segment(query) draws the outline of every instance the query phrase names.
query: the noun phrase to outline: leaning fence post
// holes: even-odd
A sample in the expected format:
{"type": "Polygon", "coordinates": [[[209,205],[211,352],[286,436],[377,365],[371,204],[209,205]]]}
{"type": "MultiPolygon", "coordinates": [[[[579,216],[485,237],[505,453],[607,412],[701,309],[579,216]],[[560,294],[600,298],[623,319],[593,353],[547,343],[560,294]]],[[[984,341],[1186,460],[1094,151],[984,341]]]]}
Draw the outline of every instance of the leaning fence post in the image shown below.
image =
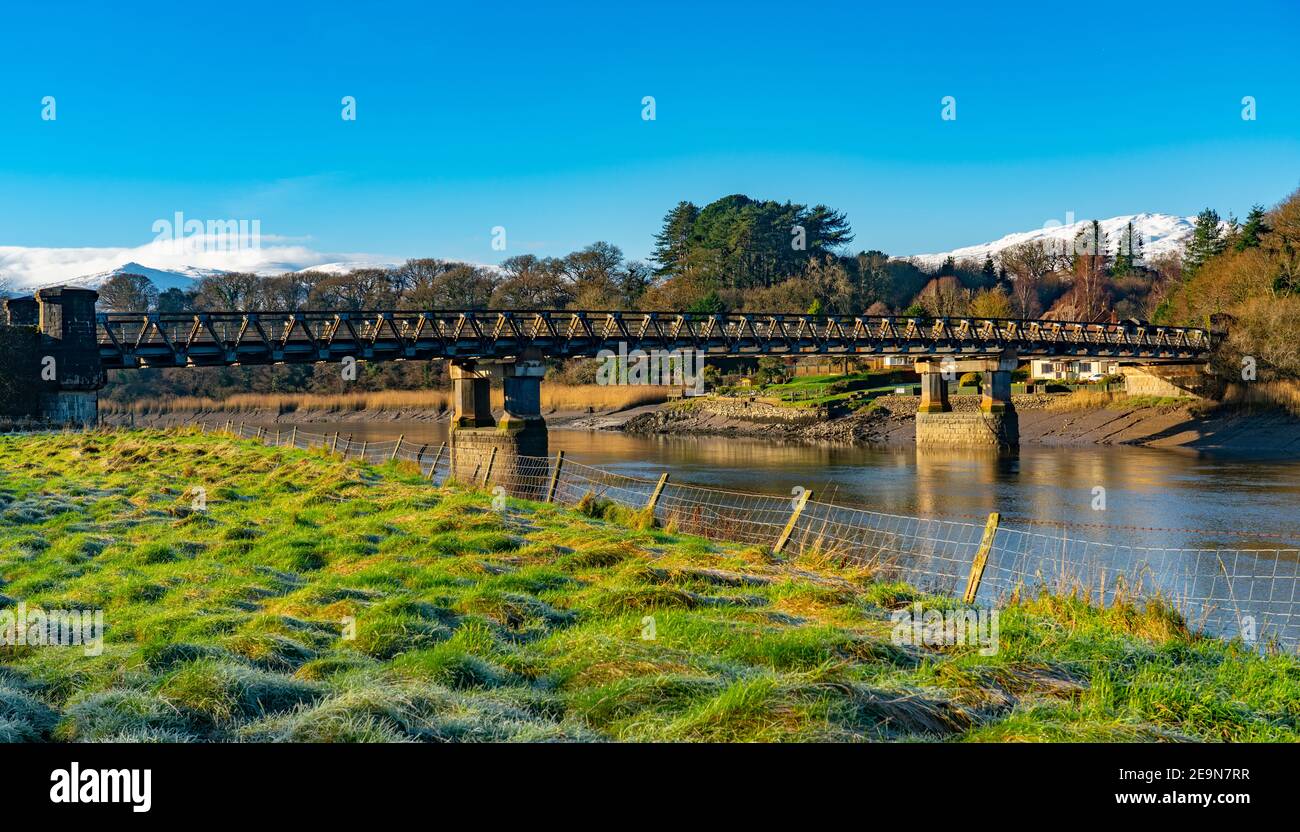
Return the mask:
{"type": "Polygon", "coordinates": [[[562,466],[564,461],[564,453],[562,450],[557,452],[555,466],[546,491],[545,500],[548,503],[553,502],[561,473],[562,466]]]}
{"type": "Polygon", "coordinates": [[[404,434],[400,434],[396,444],[390,457],[390,463],[396,459],[403,440],[404,438],[404,434]]]}
{"type": "Polygon", "coordinates": [[[333,436],[332,442],[330,448],[330,452],[332,455],[337,453],[337,446],[339,438],[339,433],[335,432],[333,436]]]}
{"type": "Polygon", "coordinates": [[[360,461],[365,462],[366,460],[366,453],[368,444],[368,440],[363,440],[360,450],[359,457],[360,461]]]}
{"type": "Polygon", "coordinates": [[[972,563],[970,572],[963,596],[963,602],[968,603],[974,602],[978,592],[993,540],[999,524],[1000,515],[997,511],[989,514],[981,542],[972,563]]]}
{"type": "Polygon", "coordinates": [[[661,475],[644,509],[652,514],[663,491],[669,476],[668,471],[661,475]]]}
{"type": "Polygon", "coordinates": [[[486,487],[490,479],[497,454],[498,447],[492,446],[491,451],[486,469],[485,469],[481,484],[481,487],[486,487]]]}
{"type": "Polygon", "coordinates": [[[290,447],[296,448],[296,444],[297,426],[293,425],[291,433],[290,441],[289,443],[290,447]]]}
{"type": "Polygon", "coordinates": [[[428,479],[432,482],[435,476],[437,466],[446,448],[446,442],[442,442],[435,456],[428,475],[428,479]]]}
{"type": "Polygon", "coordinates": [[[795,525],[805,506],[813,493],[811,489],[802,491],[795,504],[791,515],[783,529],[772,550],[772,555],[779,555],[787,543],[793,532],[795,525]]]}

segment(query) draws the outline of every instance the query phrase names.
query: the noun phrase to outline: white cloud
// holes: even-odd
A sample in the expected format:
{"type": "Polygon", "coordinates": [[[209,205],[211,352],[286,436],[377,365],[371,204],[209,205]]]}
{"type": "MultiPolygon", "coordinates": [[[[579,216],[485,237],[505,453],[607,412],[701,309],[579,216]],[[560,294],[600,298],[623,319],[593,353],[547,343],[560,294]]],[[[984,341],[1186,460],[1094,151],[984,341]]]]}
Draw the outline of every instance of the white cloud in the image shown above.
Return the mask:
{"type": "Polygon", "coordinates": [[[204,235],[185,238],[181,241],[157,240],[137,247],[51,248],[0,246],[0,281],[18,290],[57,283],[113,270],[126,263],[133,262],[157,269],[183,271],[206,270],[246,271],[268,274],[299,270],[311,266],[342,261],[371,262],[401,260],[397,258],[361,253],[322,253],[302,245],[280,245],[275,238],[262,237],[261,246],[224,250],[223,238],[204,235]]]}

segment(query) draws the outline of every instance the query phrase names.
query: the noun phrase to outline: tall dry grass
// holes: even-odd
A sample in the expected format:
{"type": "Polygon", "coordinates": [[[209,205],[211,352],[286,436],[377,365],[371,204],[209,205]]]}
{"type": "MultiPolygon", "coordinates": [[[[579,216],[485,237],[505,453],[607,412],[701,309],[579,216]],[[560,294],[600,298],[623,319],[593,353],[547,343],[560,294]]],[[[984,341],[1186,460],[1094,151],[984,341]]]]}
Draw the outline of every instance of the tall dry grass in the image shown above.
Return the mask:
{"type": "Polygon", "coordinates": [[[1050,412],[1061,412],[1104,408],[1125,397],[1125,393],[1087,390],[1076,390],[1065,396],[1060,396],[1049,403],[1044,409],[1050,412]]]}
{"type": "Polygon", "coordinates": [[[1258,382],[1228,385],[1224,395],[1224,403],[1230,405],[1262,406],[1267,408],[1284,410],[1293,417],[1300,418],[1300,382],[1293,380],[1276,380],[1278,381],[1258,382]]]}
{"type": "MultiPolygon", "coordinates": [[[[681,387],[665,386],[616,386],[590,385],[560,385],[543,383],[541,389],[543,409],[549,411],[584,411],[590,408],[597,411],[615,411],[667,401],[670,392],[680,392],[681,387]]],[[[493,390],[494,406],[500,406],[500,391],[493,390]]]]}
{"type": "MultiPolygon", "coordinates": [[[[133,413],[140,416],[219,411],[239,413],[274,411],[278,413],[307,412],[319,413],[376,412],[411,410],[429,410],[440,413],[452,407],[450,390],[391,390],[342,394],[238,394],[222,399],[203,397],[180,397],[124,403],[105,400],[100,403],[101,410],[108,414],[133,413]]],[[[542,407],[545,412],[615,411],[666,401],[673,387],[643,386],[559,385],[543,383],[541,389],[542,407]]],[[[492,392],[493,408],[500,409],[503,405],[503,392],[495,388],[492,392]]]]}

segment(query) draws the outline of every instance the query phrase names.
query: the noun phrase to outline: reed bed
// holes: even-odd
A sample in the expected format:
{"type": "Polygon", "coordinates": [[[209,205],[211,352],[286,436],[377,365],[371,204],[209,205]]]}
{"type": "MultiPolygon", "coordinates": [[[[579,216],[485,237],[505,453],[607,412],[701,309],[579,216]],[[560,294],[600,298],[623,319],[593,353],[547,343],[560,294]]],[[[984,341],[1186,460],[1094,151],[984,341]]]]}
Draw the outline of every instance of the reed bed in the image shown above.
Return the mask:
{"type": "Polygon", "coordinates": [[[1057,397],[1044,408],[1051,412],[1059,412],[1102,408],[1110,406],[1127,398],[1127,394],[1114,392],[1083,390],[1076,390],[1068,395],[1057,397]]]}
{"type": "MultiPolygon", "coordinates": [[[[451,391],[438,389],[393,390],[339,394],[291,394],[253,393],[239,394],[222,399],[206,397],[177,397],[159,400],[143,400],[131,402],[101,401],[100,409],[107,414],[164,415],[174,413],[224,412],[243,413],[274,411],[278,413],[307,412],[340,413],[363,411],[380,412],[410,410],[445,412],[452,407],[451,391]]],[[[543,410],[547,412],[615,411],[667,401],[669,392],[678,388],[662,386],[619,386],[543,384],[541,390],[543,410]]],[[[492,394],[493,407],[499,409],[504,405],[501,389],[493,389],[492,394]]]]}
{"type": "Polygon", "coordinates": [[[1292,380],[1271,381],[1229,385],[1224,396],[1224,403],[1231,405],[1260,406],[1267,408],[1284,410],[1293,417],[1300,418],[1300,382],[1292,380]]]}

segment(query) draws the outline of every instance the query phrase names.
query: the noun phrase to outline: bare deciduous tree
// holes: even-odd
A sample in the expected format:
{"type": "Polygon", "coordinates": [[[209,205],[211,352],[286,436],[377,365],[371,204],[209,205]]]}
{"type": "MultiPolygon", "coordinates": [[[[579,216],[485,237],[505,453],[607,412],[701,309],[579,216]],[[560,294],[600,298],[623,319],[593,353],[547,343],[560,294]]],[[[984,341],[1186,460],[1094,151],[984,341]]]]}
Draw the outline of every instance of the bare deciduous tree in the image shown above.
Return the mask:
{"type": "Polygon", "coordinates": [[[123,273],[112,276],[99,287],[98,307],[104,311],[125,312],[149,311],[157,307],[158,290],[148,278],[140,274],[123,273]]]}
{"type": "Polygon", "coordinates": [[[1039,297],[1039,288],[1043,278],[1053,271],[1055,264],[1055,257],[1050,248],[1041,242],[1027,241],[1004,249],[999,256],[1001,265],[1012,279],[1013,289],[1012,296],[1016,313],[1024,317],[1034,317],[1042,311],[1039,297]]]}

